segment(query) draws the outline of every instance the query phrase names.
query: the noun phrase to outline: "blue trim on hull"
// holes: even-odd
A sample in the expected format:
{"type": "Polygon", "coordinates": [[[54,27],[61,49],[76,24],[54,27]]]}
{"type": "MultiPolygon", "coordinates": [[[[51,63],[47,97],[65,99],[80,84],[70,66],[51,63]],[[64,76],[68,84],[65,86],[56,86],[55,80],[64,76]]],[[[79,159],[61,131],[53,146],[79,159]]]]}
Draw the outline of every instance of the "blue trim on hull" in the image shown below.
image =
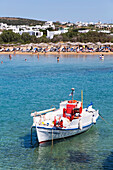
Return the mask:
{"type": "MultiPolygon", "coordinates": [[[[56,130],[66,131],[75,130],[80,129],[78,128],[65,129],[59,128],[57,127],[49,128],[37,126],[37,128],[42,129],[53,130],[51,129],[56,130]]],[[[89,127],[90,126],[94,124],[95,123],[92,123],[86,126],[83,126],[83,128],[89,127]]]]}
{"type": "MultiPolygon", "coordinates": [[[[48,128],[44,127],[37,126],[37,128],[43,129],[52,130],[52,129],[55,130],[60,130],[64,131],[63,130],[65,131],[68,130],[66,131],[71,130],[76,130],[80,128],[75,128],[67,129],[63,129],[59,127],[48,128]]],[[[91,123],[91,124],[84,126],[81,128],[85,128],[90,126],[96,123],[91,123]]],[[[99,117],[99,115],[96,120],[97,121],[99,117]]]]}

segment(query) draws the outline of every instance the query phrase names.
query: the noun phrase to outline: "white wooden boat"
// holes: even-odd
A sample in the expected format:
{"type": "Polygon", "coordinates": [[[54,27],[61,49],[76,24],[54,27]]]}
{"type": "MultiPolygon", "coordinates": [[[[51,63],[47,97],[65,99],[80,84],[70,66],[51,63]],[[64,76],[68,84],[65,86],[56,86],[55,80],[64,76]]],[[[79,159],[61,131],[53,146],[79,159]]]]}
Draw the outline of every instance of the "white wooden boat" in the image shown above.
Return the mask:
{"type": "Polygon", "coordinates": [[[38,139],[38,142],[41,143],[52,140],[64,138],[72,136],[84,132],[90,128],[93,124],[95,124],[99,116],[99,111],[92,108],[92,104],[91,104],[86,108],[83,109],[83,106],[81,101],[73,100],[73,93],[74,89],[72,87],[72,100],[67,101],[67,100],[60,103],[60,107],[61,108],[57,109],[54,108],[38,112],[31,113],[31,116],[33,116],[33,123],[32,127],[35,127],[38,139]]]}

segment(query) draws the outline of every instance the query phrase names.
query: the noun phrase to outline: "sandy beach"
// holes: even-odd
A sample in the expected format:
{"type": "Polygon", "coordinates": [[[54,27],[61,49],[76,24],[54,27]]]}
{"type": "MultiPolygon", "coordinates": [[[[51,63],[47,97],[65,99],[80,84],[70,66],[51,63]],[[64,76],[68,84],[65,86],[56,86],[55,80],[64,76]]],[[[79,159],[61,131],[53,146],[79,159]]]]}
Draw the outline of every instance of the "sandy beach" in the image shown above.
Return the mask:
{"type": "Polygon", "coordinates": [[[58,56],[63,55],[98,55],[102,54],[107,55],[113,55],[113,52],[77,52],[79,53],[75,52],[45,52],[47,53],[43,52],[23,52],[19,51],[13,52],[15,51],[11,52],[0,52],[0,55],[4,54],[8,55],[12,54],[10,55],[17,55],[15,54],[24,55],[60,55],[58,56]]]}
{"type": "Polygon", "coordinates": [[[2,45],[0,48],[0,54],[15,55],[17,54],[22,55],[60,55],[58,56],[63,55],[103,55],[101,54],[108,55],[113,55],[113,47],[107,46],[91,45],[87,45],[86,47],[78,45],[67,45],[66,43],[50,44],[43,43],[37,44],[33,44],[34,43],[30,44],[22,45],[15,46],[17,45],[12,45],[6,44],[8,45],[2,45]]]}

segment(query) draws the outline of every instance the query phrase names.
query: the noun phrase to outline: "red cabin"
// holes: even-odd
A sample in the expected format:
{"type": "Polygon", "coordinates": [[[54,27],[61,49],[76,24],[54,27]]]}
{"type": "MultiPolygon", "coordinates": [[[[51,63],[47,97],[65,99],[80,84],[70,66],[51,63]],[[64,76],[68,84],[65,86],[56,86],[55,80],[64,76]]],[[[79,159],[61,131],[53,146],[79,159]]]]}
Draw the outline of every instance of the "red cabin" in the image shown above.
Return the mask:
{"type": "Polygon", "coordinates": [[[79,117],[82,112],[82,103],[80,102],[81,103],[77,102],[68,101],[68,104],[66,106],[66,110],[64,107],[63,112],[63,117],[67,117],[68,119],[72,121],[74,118],[75,117],[79,117]],[[79,116],[76,116],[76,113],[79,113],[79,116]]]}

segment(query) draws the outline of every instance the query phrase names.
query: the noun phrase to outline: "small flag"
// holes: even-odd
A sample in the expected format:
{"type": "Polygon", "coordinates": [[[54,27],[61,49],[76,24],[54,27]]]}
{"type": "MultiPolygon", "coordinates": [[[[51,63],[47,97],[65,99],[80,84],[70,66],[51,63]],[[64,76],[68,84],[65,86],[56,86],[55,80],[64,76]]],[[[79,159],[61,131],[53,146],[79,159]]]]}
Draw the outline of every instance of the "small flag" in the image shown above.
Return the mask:
{"type": "Polygon", "coordinates": [[[74,91],[73,91],[68,95],[70,96],[74,95],[72,94],[76,92],[74,91]]]}
{"type": "Polygon", "coordinates": [[[72,92],[68,95],[71,96],[72,96],[72,92]]]}

